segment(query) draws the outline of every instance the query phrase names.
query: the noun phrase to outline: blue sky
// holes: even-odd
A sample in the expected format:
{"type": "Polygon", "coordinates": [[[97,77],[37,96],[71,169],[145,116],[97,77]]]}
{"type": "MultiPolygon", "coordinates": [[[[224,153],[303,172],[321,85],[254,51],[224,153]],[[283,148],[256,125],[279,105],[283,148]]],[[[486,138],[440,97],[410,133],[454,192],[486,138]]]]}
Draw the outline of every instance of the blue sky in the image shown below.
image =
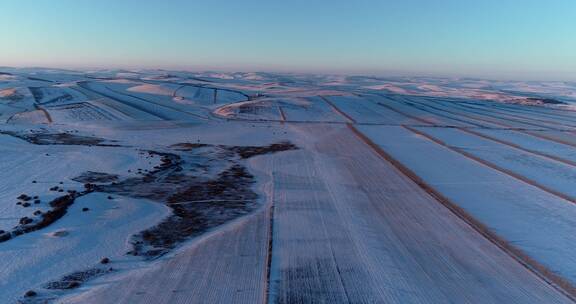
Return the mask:
{"type": "Polygon", "coordinates": [[[392,74],[452,75],[500,78],[576,80],[576,0],[307,0],[274,1],[248,0],[0,0],[0,65],[16,66],[93,67],[156,67],[186,69],[250,70],[392,74]]]}

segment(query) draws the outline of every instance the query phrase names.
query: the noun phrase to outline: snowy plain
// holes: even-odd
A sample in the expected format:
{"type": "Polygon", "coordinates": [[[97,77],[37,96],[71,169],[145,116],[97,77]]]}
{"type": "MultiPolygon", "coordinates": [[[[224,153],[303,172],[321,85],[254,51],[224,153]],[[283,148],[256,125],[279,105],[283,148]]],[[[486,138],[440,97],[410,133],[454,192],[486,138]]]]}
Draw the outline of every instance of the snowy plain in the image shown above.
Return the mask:
{"type": "Polygon", "coordinates": [[[408,77],[377,77],[283,74],[124,70],[70,71],[65,70],[0,68],[0,258],[6,262],[0,268],[0,303],[479,303],[571,303],[576,297],[576,191],[576,113],[573,109],[575,84],[408,77]]]}

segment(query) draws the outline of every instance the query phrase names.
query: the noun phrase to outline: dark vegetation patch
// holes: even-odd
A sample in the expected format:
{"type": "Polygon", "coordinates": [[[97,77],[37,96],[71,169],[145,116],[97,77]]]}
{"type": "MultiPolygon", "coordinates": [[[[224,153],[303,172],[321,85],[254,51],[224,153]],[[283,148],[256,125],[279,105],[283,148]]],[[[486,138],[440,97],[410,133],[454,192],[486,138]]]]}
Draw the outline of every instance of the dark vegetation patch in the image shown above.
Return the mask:
{"type": "Polygon", "coordinates": [[[107,140],[101,138],[89,136],[78,135],[70,133],[57,133],[35,132],[23,133],[8,131],[0,131],[0,134],[3,134],[15,137],[26,141],[33,144],[42,145],[72,145],[95,146],[117,147],[120,145],[112,144],[106,144],[107,140]]]}
{"type": "Polygon", "coordinates": [[[52,236],[57,237],[64,237],[69,235],[69,232],[65,230],[61,230],[54,232],[52,235],[52,236]]]}
{"type": "MultiPolygon", "coordinates": [[[[85,190],[81,192],[70,191],[65,195],[50,202],[51,210],[41,214],[39,219],[35,219],[28,223],[19,225],[13,233],[0,232],[0,238],[4,235],[16,235],[44,228],[62,217],[78,197],[94,192],[99,192],[153,200],[165,204],[171,208],[173,212],[159,224],[132,237],[130,255],[141,256],[145,259],[152,259],[164,255],[181,243],[225,223],[251,213],[259,207],[257,200],[258,196],[252,189],[256,181],[243,164],[242,160],[255,156],[298,148],[289,143],[279,143],[264,147],[215,146],[199,144],[184,143],[172,146],[172,153],[148,151],[149,157],[160,157],[161,162],[151,170],[134,177],[122,179],[118,176],[96,172],[87,172],[73,180],[85,182],[85,190]]],[[[58,297],[58,292],[77,288],[86,282],[114,271],[109,265],[110,258],[102,258],[97,266],[87,270],[75,272],[44,285],[44,294],[33,291],[27,292],[19,302],[28,304],[47,303],[58,297]]],[[[27,195],[20,195],[21,200],[31,200],[35,198],[27,195]]],[[[67,231],[55,232],[53,236],[66,236],[67,231]]],[[[52,188],[55,191],[64,190],[57,186],[52,188]]]]}
{"type": "Polygon", "coordinates": [[[238,109],[238,113],[241,114],[252,114],[256,115],[269,111],[269,106],[265,105],[258,104],[252,103],[248,103],[250,104],[242,104],[237,107],[238,109]]]}
{"type": "Polygon", "coordinates": [[[255,182],[253,176],[249,174],[243,166],[237,164],[219,173],[215,179],[191,181],[184,186],[181,190],[174,193],[169,196],[166,203],[173,210],[173,214],[158,225],[135,236],[132,243],[134,249],[128,254],[145,256],[147,258],[157,257],[166,253],[180,243],[191,237],[196,236],[206,231],[247,214],[258,208],[256,201],[258,195],[250,189],[255,182]]]}
{"type": "Polygon", "coordinates": [[[99,145],[105,141],[104,139],[93,137],[76,135],[67,133],[57,133],[53,134],[41,133],[36,133],[32,134],[27,134],[21,135],[21,138],[26,140],[34,144],[47,145],[53,144],[74,145],[99,145]]]}
{"type": "Polygon", "coordinates": [[[282,142],[280,143],[272,144],[268,146],[259,147],[251,146],[236,146],[226,147],[230,150],[238,154],[241,158],[246,159],[259,155],[268,154],[278,152],[299,149],[295,145],[289,142],[282,142]]]}
{"type": "Polygon", "coordinates": [[[149,257],[156,257],[166,253],[180,243],[192,236],[249,212],[255,208],[246,207],[255,205],[256,194],[249,189],[254,180],[241,165],[231,165],[235,154],[219,147],[190,144],[183,144],[172,147],[179,151],[184,150],[180,155],[172,153],[147,152],[152,155],[160,156],[161,163],[141,176],[132,177],[109,184],[96,186],[95,191],[132,197],[145,198],[167,204],[173,210],[173,214],[157,225],[133,237],[133,248],[128,254],[149,257]],[[211,173],[213,166],[207,165],[211,160],[215,160],[214,166],[226,167],[220,173],[211,173]],[[233,200],[236,202],[223,202],[213,203],[217,200],[233,200]],[[240,203],[236,200],[249,201],[240,203]]]}
{"type": "Polygon", "coordinates": [[[567,104],[565,102],[550,98],[528,97],[530,98],[526,98],[530,101],[536,102],[544,104],[548,104],[563,105],[567,104]]]}
{"type": "Polygon", "coordinates": [[[72,179],[73,180],[82,183],[108,183],[117,181],[120,177],[118,175],[99,172],[87,171],[79,176],[72,179]]]}
{"type": "Polygon", "coordinates": [[[111,267],[105,267],[101,265],[96,267],[81,271],[74,272],[64,276],[57,280],[46,283],[43,287],[44,288],[42,292],[38,292],[34,290],[28,290],[18,302],[19,304],[41,304],[52,303],[63,292],[69,290],[76,289],[82,286],[84,283],[115,271],[115,269],[111,267]]]}
{"type": "Polygon", "coordinates": [[[179,154],[171,153],[147,152],[161,157],[161,164],[145,174],[109,184],[95,186],[95,191],[139,198],[144,198],[164,203],[172,209],[173,213],[158,225],[144,231],[133,237],[131,255],[142,256],[146,258],[155,258],[168,252],[184,241],[251,212],[258,208],[257,195],[252,189],[255,179],[241,163],[241,160],[260,155],[289,150],[298,149],[292,143],[284,142],[261,147],[215,146],[192,143],[181,143],[170,147],[179,154]]]}
{"type": "Polygon", "coordinates": [[[1,231],[0,232],[0,243],[3,242],[4,242],[12,238],[11,233],[3,230],[1,231]]]}
{"type": "Polygon", "coordinates": [[[44,285],[44,288],[50,290],[64,290],[75,289],[79,287],[84,283],[88,281],[96,278],[105,274],[113,272],[115,270],[112,268],[93,268],[87,270],[75,272],[67,275],[63,277],[58,280],[50,282],[44,285]]]}
{"type": "Polygon", "coordinates": [[[161,202],[165,202],[167,197],[174,189],[178,189],[187,176],[183,172],[183,166],[186,166],[188,170],[192,171],[199,170],[200,166],[195,167],[194,164],[186,164],[178,154],[154,152],[150,151],[149,155],[155,155],[160,157],[160,164],[156,166],[151,170],[146,172],[139,170],[140,176],[130,177],[113,183],[95,186],[96,191],[105,193],[116,194],[130,197],[143,198],[161,202]]]}
{"type": "Polygon", "coordinates": [[[180,144],[175,144],[171,146],[174,149],[178,151],[187,151],[187,152],[200,148],[206,147],[209,145],[198,143],[178,143],[180,144]]]}
{"type": "MultiPolygon", "coordinates": [[[[24,217],[20,219],[19,224],[10,231],[4,231],[0,232],[0,243],[4,242],[21,235],[42,229],[43,228],[47,227],[61,218],[66,214],[68,209],[74,202],[78,198],[94,191],[90,185],[86,190],[81,192],[71,191],[67,194],[51,201],[49,205],[52,209],[45,212],[34,212],[35,217],[24,217]]],[[[20,197],[29,198],[25,195],[21,195],[20,197]]]]}

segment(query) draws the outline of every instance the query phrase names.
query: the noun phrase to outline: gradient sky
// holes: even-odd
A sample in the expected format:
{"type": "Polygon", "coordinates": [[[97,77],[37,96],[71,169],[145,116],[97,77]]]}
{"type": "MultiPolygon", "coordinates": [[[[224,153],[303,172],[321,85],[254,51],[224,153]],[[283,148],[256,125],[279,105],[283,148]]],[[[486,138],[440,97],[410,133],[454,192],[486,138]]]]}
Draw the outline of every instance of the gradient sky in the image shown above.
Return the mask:
{"type": "Polygon", "coordinates": [[[391,74],[454,75],[499,78],[576,80],[576,0],[299,0],[281,1],[265,0],[0,0],[0,66],[92,67],[157,67],[183,69],[212,69],[358,73],[371,74],[391,74]]]}

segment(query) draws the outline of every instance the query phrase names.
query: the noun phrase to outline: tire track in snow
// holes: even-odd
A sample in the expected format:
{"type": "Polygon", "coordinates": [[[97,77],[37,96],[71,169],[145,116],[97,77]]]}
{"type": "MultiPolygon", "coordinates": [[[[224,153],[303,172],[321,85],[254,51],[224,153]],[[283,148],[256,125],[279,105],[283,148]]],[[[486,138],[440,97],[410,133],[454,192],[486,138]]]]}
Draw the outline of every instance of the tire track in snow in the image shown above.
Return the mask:
{"type": "Polygon", "coordinates": [[[266,287],[264,290],[264,304],[269,304],[272,297],[271,293],[272,273],[273,254],[274,244],[274,212],[275,204],[274,206],[275,189],[274,185],[275,173],[271,171],[270,191],[269,198],[270,202],[268,208],[268,228],[267,241],[266,268],[266,287]]]}
{"type": "Polygon", "coordinates": [[[44,108],[41,107],[36,104],[34,104],[35,108],[38,110],[42,111],[45,116],[49,124],[53,123],[53,120],[51,116],[48,111],[44,108]]]}
{"type": "Polygon", "coordinates": [[[278,105],[278,110],[281,118],[281,122],[286,122],[286,116],[284,112],[284,111],[280,105],[278,105]]]}

